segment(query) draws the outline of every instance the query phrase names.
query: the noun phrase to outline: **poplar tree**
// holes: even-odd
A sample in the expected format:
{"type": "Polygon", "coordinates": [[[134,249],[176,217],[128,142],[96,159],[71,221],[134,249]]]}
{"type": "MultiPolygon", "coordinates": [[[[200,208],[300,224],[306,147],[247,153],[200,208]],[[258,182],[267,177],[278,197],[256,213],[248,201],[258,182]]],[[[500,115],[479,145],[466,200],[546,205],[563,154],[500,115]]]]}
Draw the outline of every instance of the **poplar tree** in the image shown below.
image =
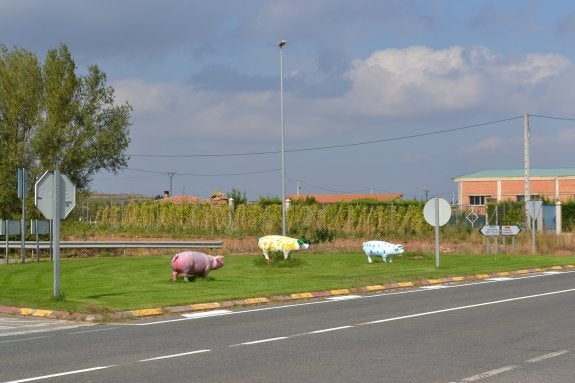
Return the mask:
{"type": "Polygon", "coordinates": [[[17,168],[25,168],[30,172],[29,195],[33,194],[34,181],[48,170],[57,170],[67,175],[79,191],[88,191],[94,175],[102,169],[116,173],[127,166],[126,150],[130,141],[129,134],[131,106],[127,103],[119,104],[115,102],[114,89],[107,84],[106,74],[96,65],[89,66],[86,75],[78,75],[76,65],[66,45],[62,44],[57,48],[48,50],[43,64],[35,54],[18,47],[10,50],[0,43],[0,218],[10,218],[20,211],[17,195],[17,168]]]}

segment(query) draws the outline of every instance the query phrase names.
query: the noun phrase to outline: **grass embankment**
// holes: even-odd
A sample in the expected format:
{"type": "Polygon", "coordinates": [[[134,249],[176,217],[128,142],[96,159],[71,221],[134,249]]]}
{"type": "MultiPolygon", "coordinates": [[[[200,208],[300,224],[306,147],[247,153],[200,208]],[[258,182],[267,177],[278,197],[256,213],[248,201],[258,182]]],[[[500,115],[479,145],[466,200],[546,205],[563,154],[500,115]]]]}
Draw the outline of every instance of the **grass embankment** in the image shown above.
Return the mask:
{"type": "Polygon", "coordinates": [[[37,308],[88,313],[97,313],[157,307],[167,307],[198,303],[344,288],[429,279],[564,265],[575,263],[575,258],[571,256],[479,255],[442,254],[440,267],[435,269],[435,255],[409,254],[394,257],[393,263],[384,264],[379,257],[370,265],[364,255],[356,253],[323,254],[302,252],[293,254],[294,258],[286,261],[276,256],[271,264],[266,264],[259,255],[225,256],[225,267],[213,271],[205,278],[197,278],[186,284],[180,277],[176,283],[171,281],[170,255],[133,257],[110,257],[61,259],[60,299],[53,299],[53,265],[49,262],[0,265],[0,305],[37,308]]]}

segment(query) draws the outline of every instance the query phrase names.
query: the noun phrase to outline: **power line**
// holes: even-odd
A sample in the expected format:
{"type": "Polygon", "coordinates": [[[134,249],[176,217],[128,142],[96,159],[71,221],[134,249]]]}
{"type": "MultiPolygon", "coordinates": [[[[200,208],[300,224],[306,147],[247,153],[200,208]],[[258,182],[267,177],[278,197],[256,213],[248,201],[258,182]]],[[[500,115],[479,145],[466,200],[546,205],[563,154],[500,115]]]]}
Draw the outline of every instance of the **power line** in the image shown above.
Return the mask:
{"type": "Polygon", "coordinates": [[[567,118],[559,117],[547,116],[539,115],[529,114],[530,117],[536,117],[540,118],[551,119],[567,121],[575,121],[575,118],[567,118]]]}
{"type": "Polygon", "coordinates": [[[319,147],[288,150],[291,152],[296,152],[329,149],[347,147],[364,145],[385,142],[395,141],[415,138],[433,135],[446,133],[479,127],[513,120],[523,118],[523,116],[519,116],[506,119],[484,123],[475,124],[467,126],[456,128],[447,129],[424,133],[410,135],[392,138],[368,141],[346,144],[319,147]]]}
{"type": "MultiPolygon", "coordinates": [[[[366,141],[353,143],[334,145],[315,147],[286,150],[284,152],[296,152],[322,150],[349,147],[365,145],[416,138],[447,133],[491,125],[523,118],[523,116],[518,116],[499,120],[474,124],[456,128],[446,129],[429,132],[384,139],[366,141]]],[[[269,151],[255,152],[239,153],[217,154],[196,154],[174,155],[140,154],[131,154],[130,157],[142,157],[165,158],[179,158],[202,157],[217,157],[240,156],[249,156],[269,154],[277,154],[281,152],[279,150],[275,151],[269,151]]]]}
{"type": "MultiPolygon", "coordinates": [[[[323,188],[316,185],[311,184],[301,180],[298,181],[305,185],[315,189],[327,192],[339,194],[349,194],[362,193],[370,190],[366,189],[354,191],[339,191],[323,188]]],[[[294,181],[288,178],[290,182],[294,183],[294,181]]]]}
{"type": "Polygon", "coordinates": [[[230,173],[210,174],[186,173],[175,172],[161,171],[148,170],[142,169],[126,168],[127,170],[165,175],[169,175],[171,174],[181,176],[191,176],[206,177],[229,176],[233,176],[246,175],[266,173],[279,171],[281,169],[271,169],[255,171],[245,172],[230,173]]]}
{"type": "MultiPolygon", "coordinates": [[[[390,138],[344,144],[296,149],[286,150],[286,152],[298,152],[342,148],[380,143],[385,142],[397,141],[428,136],[448,133],[496,124],[524,118],[523,116],[519,116],[487,122],[468,125],[456,128],[438,130],[429,132],[390,138]]],[[[164,175],[193,176],[198,177],[236,176],[267,173],[279,171],[281,169],[271,169],[255,171],[227,173],[212,174],[186,173],[127,168],[127,170],[164,175]]],[[[268,151],[239,153],[217,154],[203,154],[169,155],[139,154],[129,155],[132,157],[153,157],[158,158],[162,157],[169,158],[196,157],[216,157],[239,156],[249,156],[271,154],[277,154],[281,151],[268,151]]],[[[303,184],[315,189],[333,193],[358,193],[368,191],[373,189],[366,189],[354,191],[339,191],[324,188],[299,180],[303,184]]],[[[539,118],[569,121],[575,121],[575,118],[569,118],[549,116],[530,114],[530,116],[539,118]]],[[[288,178],[291,183],[295,183],[295,181],[288,178]]]]}

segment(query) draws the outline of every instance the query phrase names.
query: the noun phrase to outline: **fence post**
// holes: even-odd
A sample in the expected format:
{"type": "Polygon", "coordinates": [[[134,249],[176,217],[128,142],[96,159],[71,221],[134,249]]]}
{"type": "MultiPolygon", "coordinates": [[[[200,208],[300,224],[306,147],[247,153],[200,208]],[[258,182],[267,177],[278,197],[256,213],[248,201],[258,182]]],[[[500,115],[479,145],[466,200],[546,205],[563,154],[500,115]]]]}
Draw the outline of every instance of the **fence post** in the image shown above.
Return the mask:
{"type": "Polygon", "coordinates": [[[556,213],[556,235],[560,235],[562,232],[562,205],[560,201],[557,201],[555,205],[556,213]]]}
{"type": "Polygon", "coordinates": [[[232,225],[233,213],[235,208],[234,203],[234,199],[230,197],[228,200],[229,209],[228,214],[228,227],[231,227],[232,225]]]}

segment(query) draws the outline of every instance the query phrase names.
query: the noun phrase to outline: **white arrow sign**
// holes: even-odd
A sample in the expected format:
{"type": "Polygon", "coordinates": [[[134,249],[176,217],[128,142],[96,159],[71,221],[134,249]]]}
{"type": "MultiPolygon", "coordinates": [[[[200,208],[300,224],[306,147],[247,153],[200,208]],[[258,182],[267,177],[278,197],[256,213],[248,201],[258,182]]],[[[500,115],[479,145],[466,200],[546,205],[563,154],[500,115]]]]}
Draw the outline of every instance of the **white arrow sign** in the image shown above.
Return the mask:
{"type": "Polygon", "coordinates": [[[501,226],[501,235],[506,236],[513,236],[517,235],[521,231],[519,227],[517,226],[512,226],[506,225],[508,226],[501,226]]]}
{"type": "Polygon", "coordinates": [[[500,234],[500,226],[498,225],[485,225],[480,229],[481,233],[485,236],[499,236],[500,234]]]}

